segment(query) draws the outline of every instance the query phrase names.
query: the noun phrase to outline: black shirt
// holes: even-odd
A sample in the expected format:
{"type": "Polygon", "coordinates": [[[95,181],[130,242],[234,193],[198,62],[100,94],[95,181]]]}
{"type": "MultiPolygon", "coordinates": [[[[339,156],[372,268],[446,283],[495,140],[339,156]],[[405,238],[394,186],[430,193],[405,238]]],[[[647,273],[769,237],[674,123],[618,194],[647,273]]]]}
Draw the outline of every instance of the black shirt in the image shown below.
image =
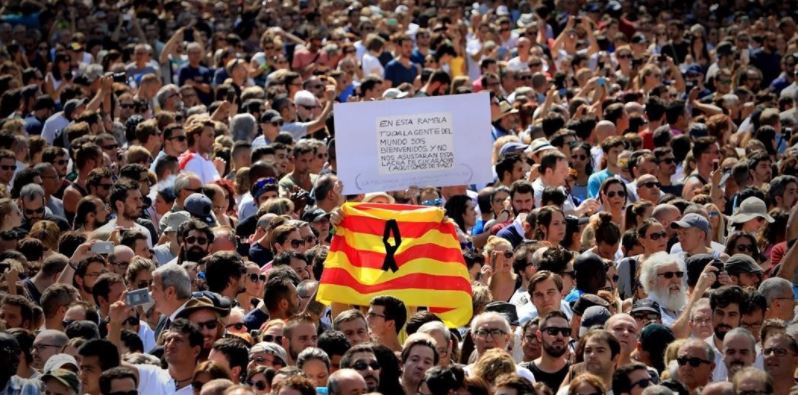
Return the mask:
{"type": "Polygon", "coordinates": [[[522,363],[521,366],[526,368],[532,372],[536,381],[545,383],[554,393],[556,393],[568,372],[571,363],[567,363],[561,370],[553,373],[545,372],[535,365],[534,362],[522,363]]]}

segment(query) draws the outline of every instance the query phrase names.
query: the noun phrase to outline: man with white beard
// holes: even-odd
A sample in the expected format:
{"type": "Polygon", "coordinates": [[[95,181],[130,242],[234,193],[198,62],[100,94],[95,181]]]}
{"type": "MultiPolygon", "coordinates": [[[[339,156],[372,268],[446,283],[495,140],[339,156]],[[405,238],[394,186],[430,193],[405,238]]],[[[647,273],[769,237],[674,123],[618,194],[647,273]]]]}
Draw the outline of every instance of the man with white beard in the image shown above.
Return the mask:
{"type": "Polygon", "coordinates": [[[669,327],[673,325],[679,316],[687,301],[687,285],[685,273],[686,271],[684,262],[677,257],[664,252],[660,252],[652,255],[641,263],[640,281],[649,299],[658,303],[661,311],[662,324],[669,327]]]}

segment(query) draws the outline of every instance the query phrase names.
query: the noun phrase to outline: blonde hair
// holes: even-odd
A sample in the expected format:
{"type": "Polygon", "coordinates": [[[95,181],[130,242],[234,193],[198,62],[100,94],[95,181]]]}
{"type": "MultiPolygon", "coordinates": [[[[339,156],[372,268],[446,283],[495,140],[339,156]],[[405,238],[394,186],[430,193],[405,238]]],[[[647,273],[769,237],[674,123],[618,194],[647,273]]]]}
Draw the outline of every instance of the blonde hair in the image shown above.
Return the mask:
{"type": "Polygon", "coordinates": [[[475,316],[481,313],[484,309],[493,299],[492,294],[489,288],[481,283],[477,282],[472,282],[472,307],[473,315],[475,316]]]}
{"type": "Polygon", "coordinates": [[[498,160],[500,155],[500,151],[503,146],[511,142],[521,142],[521,140],[518,136],[514,135],[509,135],[500,137],[494,142],[491,160],[492,164],[496,164],[498,160]]]}
{"type": "Polygon", "coordinates": [[[48,220],[40,220],[33,225],[29,233],[30,237],[40,240],[50,251],[58,251],[58,241],[60,234],[60,229],[55,222],[48,220]]]}
{"type": "Polygon", "coordinates": [[[509,248],[510,252],[513,250],[512,245],[509,241],[503,238],[496,236],[490,236],[487,241],[483,249],[485,257],[488,258],[491,254],[497,247],[501,245],[509,248]]]}
{"type": "Polygon", "coordinates": [[[504,350],[494,348],[485,351],[476,362],[471,371],[471,375],[482,378],[490,385],[494,385],[496,378],[502,375],[516,373],[516,368],[515,363],[512,357],[504,350]]]}

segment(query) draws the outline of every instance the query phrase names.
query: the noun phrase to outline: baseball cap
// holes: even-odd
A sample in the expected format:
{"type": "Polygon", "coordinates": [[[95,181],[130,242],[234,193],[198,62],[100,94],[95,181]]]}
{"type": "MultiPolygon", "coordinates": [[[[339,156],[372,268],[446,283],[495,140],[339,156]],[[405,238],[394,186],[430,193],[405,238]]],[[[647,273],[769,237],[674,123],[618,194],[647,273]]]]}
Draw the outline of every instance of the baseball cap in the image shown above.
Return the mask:
{"type": "Polygon", "coordinates": [[[212,214],[212,201],[206,195],[199,193],[193,193],[187,197],[184,202],[184,208],[191,216],[201,220],[209,225],[215,225],[215,220],[212,214]]]}
{"type": "Polygon", "coordinates": [[[280,114],[280,113],[275,110],[270,109],[266,111],[261,115],[260,119],[260,123],[266,123],[275,122],[283,120],[280,114]]]}
{"type": "Polygon", "coordinates": [[[693,227],[697,228],[701,230],[705,233],[709,233],[709,224],[708,220],[699,214],[694,213],[690,213],[683,216],[681,220],[672,222],[670,226],[674,229],[685,229],[693,227]]]}
{"type": "Polygon", "coordinates": [[[632,36],[631,41],[631,43],[636,44],[645,44],[647,41],[645,35],[641,33],[636,33],[632,36]]]}
{"type": "Polygon", "coordinates": [[[318,106],[318,101],[316,97],[310,92],[306,90],[301,90],[296,93],[294,97],[294,101],[297,106],[308,106],[312,107],[314,106],[318,106]]]}
{"type": "Polygon", "coordinates": [[[79,365],[76,359],[71,355],[64,353],[61,353],[50,356],[45,363],[42,372],[47,373],[57,369],[70,369],[74,368],[75,373],[79,370],[79,365]]]}
{"type": "Polygon", "coordinates": [[[763,218],[769,223],[773,223],[774,219],[768,214],[766,205],[764,201],[754,196],[750,196],[741,203],[736,212],[730,219],[731,224],[737,224],[744,223],[756,218],[763,218]]]}
{"type": "Polygon", "coordinates": [[[80,393],[80,379],[76,373],[65,369],[54,369],[52,372],[42,375],[42,383],[52,379],[56,380],[76,393],[80,393]]]}
{"type": "Polygon", "coordinates": [[[724,41],[720,43],[719,43],[715,50],[717,55],[730,55],[734,53],[734,48],[732,43],[728,41],[724,41]]]}
{"type": "Polygon", "coordinates": [[[610,317],[611,315],[610,311],[605,306],[592,306],[587,308],[582,316],[580,327],[580,337],[584,335],[589,329],[595,326],[603,326],[610,317]]]}
{"type": "Polygon", "coordinates": [[[86,102],[82,99],[69,99],[64,106],[63,110],[64,114],[70,114],[74,113],[76,109],[85,103],[86,102]]]}
{"type": "Polygon", "coordinates": [[[685,70],[685,74],[688,75],[699,75],[703,74],[703,70],[702,70],[701,66],[694,64],[692,65],[691,65],[685,70]]]}
{"type": "Polygon", "coordinates": [[[287,360],[287,353],[284,348],[277,344],[272,342],[261,342],[256,344],[252,347],[250,351],[250,355],[257,353],[264,352],[272,355],[278,358],[280,358],[283,364],[286,364],[287,360]]]}
{"type": "Polygon", "coordinates": [[[171,212],[164,215],[159,222],[159,228],[162,233],[167,232],[176,232],[181,224],[190,220],[191,216],[187,211],[181,211],[171,212]]]}
{"type": "Polygon", "coordinates": [[[528,145],[522,143],[514,142],[510,142],[503,145],[500,150],[500,156],[504,156],[517,153],[522,152],[528,148],[528,145]]]}
{"type": "Polygon", "coordinates": [[[633,314],[637,312],[655,313],[661,316],[660,306],[657,302],[650,299],[637,299],[633,304],[630,314],[633,314]]]}
{"type": "Polygon", "coordinates": [[[278,191],[279,189],[278,182],[276,178],[272,177],[265,177],[259,179],[251,185],[250,192],[256,202],[265,192],[272,191],[278,191]]]}
{"type": "Polygon", "coordinates": [[[495,301],[490,303],[485,307],[484,311],[488,312],[489,311],[498,313],[504,316],[512,326],[518,326],[519,322],[517,312],[515,305],[505,302],[499,301],[495,301]]]}
{"type": "Polygon", "coordinates": [[[397,88],[389,88],[382,95],[383,99],[400,99],[408,96],[408,92],[405,92],[397,88]]]}
{"type": "Polygon", "coordinates": [[[730,274],[749,273],[762,274],[763,270],[752,257],[744,254],[735,254],[725,262],[724,269],[730,274]]]}
{"type": "Polygon", "coordinates": [[[316,207],[311,209],[304,212],[301,219],[306,222],[312,223],[322,219],[322,218],[331,216],[329,215],[331,214],[327,212],[320,208],[316,207]]]}

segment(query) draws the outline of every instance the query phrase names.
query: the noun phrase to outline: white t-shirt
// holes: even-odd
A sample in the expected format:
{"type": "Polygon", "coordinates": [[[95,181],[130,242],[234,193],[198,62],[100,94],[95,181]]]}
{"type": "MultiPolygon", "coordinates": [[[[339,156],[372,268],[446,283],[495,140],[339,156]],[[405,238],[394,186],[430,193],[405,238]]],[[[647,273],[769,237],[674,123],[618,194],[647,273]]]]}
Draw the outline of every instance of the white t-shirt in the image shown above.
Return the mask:
{"type": "Polygon", "coordinates": [[[181,171],[194,173],[198,176],[203,184],[209,184],[221,178],[215,166],[213,161],[202,156],[201,154],[188,151],[183,154],[179,160],[181,171]]]}
{"type": "Polygon", "coordinates": [[[193,395],[193,390],[190,384],[176,390],[175,386],[175,382],[167,370],[151,365],[137,365],[139,372],[139,381],[138,390],[140,394],[153,395],[193,395]]]}
{"type": "Polygon", "coordinates": [[[365,76],[376,75],[382,78],[384,77],[384,68],[378,58],[367,52],[363,55],[362,62],[362,69],[365,76]]]}

